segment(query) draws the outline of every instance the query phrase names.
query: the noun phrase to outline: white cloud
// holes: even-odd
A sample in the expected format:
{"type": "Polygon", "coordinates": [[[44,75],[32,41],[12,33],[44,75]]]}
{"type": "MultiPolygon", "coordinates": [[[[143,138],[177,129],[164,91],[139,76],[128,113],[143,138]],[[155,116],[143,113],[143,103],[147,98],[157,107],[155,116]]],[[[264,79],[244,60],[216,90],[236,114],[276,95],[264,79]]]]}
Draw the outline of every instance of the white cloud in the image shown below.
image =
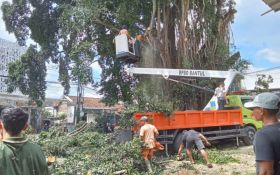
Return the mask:
{"type": "Polygon", "coordinates": [[[262,16],[260,15],[270,9],[265,3],[260,0],[254,1],[255,2],[242,0],[242,3],[237,2],[237,7],[236,5],[237,11],[234,21],[233,28],[234,39],[239,43],[251,45],[258,47],[262,47],[265,45],[278,45],[280,36],[279,35],[279,23],[274,22],[280,19],[279,11],[278,13],[272,12],[266,15],[262,16]]]}
{"type": "Polygon", "coordinates": [[[260,50],[259,50],[256,55],[257,55],[257,57],[268,60],[269,62],[274,63],[280,63],[280,51],[277,50],[277,51],[270,48],[265,48],[260,50]]]}

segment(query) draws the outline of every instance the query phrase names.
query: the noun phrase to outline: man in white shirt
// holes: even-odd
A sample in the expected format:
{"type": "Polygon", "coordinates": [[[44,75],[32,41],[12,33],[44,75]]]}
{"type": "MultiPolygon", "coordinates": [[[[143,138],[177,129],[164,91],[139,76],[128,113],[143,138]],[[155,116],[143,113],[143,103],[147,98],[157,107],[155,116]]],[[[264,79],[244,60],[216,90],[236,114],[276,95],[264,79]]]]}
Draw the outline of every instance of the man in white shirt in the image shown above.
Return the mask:
{"type": "Polygon", "coordinates": [[[225,89],[224,85],[225,86],[223,82],[222,82],[218,85],[220,86],[216,88],[215,91],[214,95],[217,96],[218,102],[218,110],[222,110],[226,104],[226,93],[225,89]]]}
{"type": "Polygon", "coordinates": [[[144,116],[142,116],[140,120],[141,124],[140,133],[140,138],[145,144],[142,149],[142,155],[149,172],[150,174],[152,171],[152,169],[150,160],[151,160],[153,156],[154,150],[156,147],[156,136],[159,134],[158,131],[154,125],[148,123],[148,117],[144,116]]]}

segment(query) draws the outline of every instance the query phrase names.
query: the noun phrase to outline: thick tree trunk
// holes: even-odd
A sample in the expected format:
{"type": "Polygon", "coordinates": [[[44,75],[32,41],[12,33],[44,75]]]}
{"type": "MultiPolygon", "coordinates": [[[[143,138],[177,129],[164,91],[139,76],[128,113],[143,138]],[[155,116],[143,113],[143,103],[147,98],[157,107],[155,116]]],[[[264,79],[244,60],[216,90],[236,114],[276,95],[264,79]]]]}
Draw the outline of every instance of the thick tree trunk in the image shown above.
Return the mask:
{"type": "MultiPolygon", "coordinates": [[[[156,31],[156,35],[149,34],[150,45],[153,50],[154,67],[169,68],[180,68],[203,69],[226,69],[224,62],[228,58],[229,38],[228,39],[229,33],[228,26],[233,18],[235,11],[232,7],[228,7],[227,3],[232,4],[231,0],[197,1],[183,0],[167,1],[152,0],[153,4],[152,18],[149,25],[150,33],[152,28],[156,31]]],[[[204,92],[202,95],[200,90],[194,90],[192,94],[187,95],[189,99],[184,99],[181,104],[190,104],[189,108],[203,107],[204,103],[197,103],[197,100],[201,101],[205,101],[204,92]]],[[[172,97],[171,84],[167,82],[161,83],[163,95],[172,97]]]]}

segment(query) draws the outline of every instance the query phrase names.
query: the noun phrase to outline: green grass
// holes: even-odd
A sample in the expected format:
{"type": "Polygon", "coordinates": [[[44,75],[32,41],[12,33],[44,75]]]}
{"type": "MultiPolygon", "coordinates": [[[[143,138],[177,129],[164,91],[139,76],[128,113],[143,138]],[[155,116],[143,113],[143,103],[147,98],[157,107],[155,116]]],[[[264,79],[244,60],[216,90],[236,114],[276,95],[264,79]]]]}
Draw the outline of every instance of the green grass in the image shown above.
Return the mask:
{"type": "MultiPolygon", "coordinates": [[[[220,164],[237,163],[239,163],[239,160],[235,159],[231,154],[224,151],[223,151],[216,149],[208,149],[207,151],[209,155],[209,158],[211,163],[220,164]]],[[[194,152],[193,150],[193,156],[196,162],[199,163],[205,163],[205,162],[203,158],[200,154],[199,151],[195,150],[194,152]]]]}

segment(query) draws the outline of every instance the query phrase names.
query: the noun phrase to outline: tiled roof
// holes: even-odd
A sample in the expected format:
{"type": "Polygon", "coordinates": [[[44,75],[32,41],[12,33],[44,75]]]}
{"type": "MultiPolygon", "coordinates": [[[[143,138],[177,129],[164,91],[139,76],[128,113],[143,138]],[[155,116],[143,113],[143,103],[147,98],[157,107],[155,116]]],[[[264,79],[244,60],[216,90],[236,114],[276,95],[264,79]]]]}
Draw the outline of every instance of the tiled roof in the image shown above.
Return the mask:
{"type": "MultiPolygon", "coordinates": [[[[88,97],[84,97],[84,101],[83,106],[84,108],[93,109],[117,109],[115,110],[119,111],[123,109],[123,105],[117,104],[113,106],[108,106],[101,102],[101,98],[94,98],[88,97]]],[[[73,96],[69,96],[69,98],[73,100],[72,104],[76,104],[77,98],[78,97],[73,96]]]]}

